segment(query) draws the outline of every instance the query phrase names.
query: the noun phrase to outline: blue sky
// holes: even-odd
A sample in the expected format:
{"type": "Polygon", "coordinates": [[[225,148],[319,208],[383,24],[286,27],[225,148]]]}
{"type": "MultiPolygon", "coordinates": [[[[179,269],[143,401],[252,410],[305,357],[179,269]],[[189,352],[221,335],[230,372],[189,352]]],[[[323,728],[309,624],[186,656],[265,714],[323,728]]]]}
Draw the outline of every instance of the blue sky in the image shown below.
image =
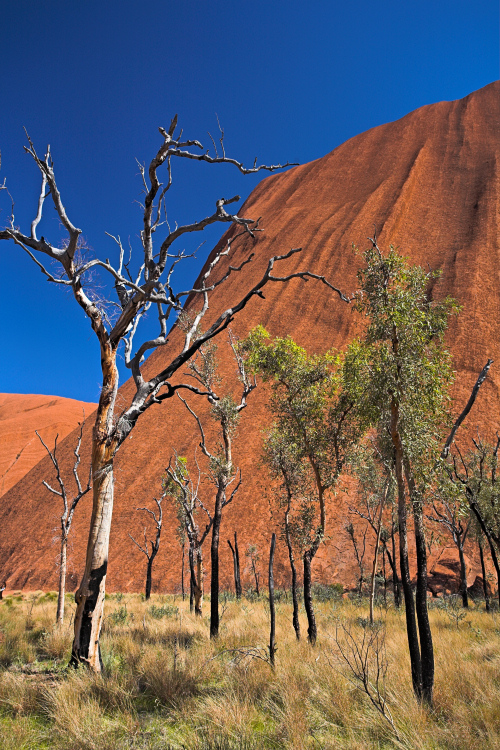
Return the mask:
{"type": "MultiPolygon", "coordinates": [[[[367,0],[313,0],[307,5],[296,0],[194,0],[137,2],[133,0],[70,2],[64,0],[4,0],[0,5],[2,40],[0,48],[0,149],[2,156],[0,183],[5,179],[15,200],[16,223],[28,233],[39,186],[35,166],[23,151],[25,126],[40,152],[51,143],[59,185],[69,215],[99,257],[113,256],[114,249],[104,232],[129,237],[136,247],[142,219],[137,204],[141,188],[135,158],[148,162],[159,145],[158,126],[167,126],[176,111],[186,136],[208,141],[207,131],[216,131],[216,112],[225,130],[227,152],[246,162],[307,161],[323,156],[348,138],[432,102],[457,99],[499,78],[499,8],[497,0],[410,0],[371,2],[367,0]]],[[[2,310],[0,392],[55,394],[85,400],[98,400],[100,378],[98,347],[86,319],[68,292],[47,283],[20,249],[3,241],[0,245],[0,303],[2,310]]],[[[191,221],[212,212],[216,198],[239,193],[245,197],[259,180],[241,176],[229,167],[207,169],[178,165],[168,216],[180,222],[191,221]]],[[[219,234],[211,231],[195,262],[185,266],[178,283],[188,287],[219,234]]],[[[53,240],[60,229],[51,208],[40,233],[53,240]]],[[[4,191],[0,196],[0,225],[5,225],[10,207],[4,191]]],[[[193,251],[200,235],[184,244],[193,251]]]]}

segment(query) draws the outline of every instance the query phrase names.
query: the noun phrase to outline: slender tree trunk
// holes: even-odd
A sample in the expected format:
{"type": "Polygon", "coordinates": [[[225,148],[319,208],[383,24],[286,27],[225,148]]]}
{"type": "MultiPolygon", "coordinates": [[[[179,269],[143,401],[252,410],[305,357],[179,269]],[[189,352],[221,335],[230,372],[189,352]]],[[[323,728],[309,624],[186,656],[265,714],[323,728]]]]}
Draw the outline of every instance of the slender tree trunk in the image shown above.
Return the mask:
{"type": "Polygon", "coordinates": [[[374,618],[374,606],[376,574],[377,568],[381,533],[382,529],[382,520],[384,505],[389,489],[389,482],[387,482],[384,492],[380,502],[380,513],[378,523],[376,542],[374,554],[371,582],[370,595],[370,613],[369,611],[370,622],[373,626],[374,618]]]}
{"type": "Polygon", "coordinates": [[[192,546],[190,542],[190,545],[188,555],[189,568],[190,572],[190,612],[193,613],[194,609],[195,596],[196,580],[194,562],[194,551],[192,546]]]}
{"type": "Polygon", "coordinates": [[[270,632],[269,655],[271,665],[274,670],[276,649],[275,640],[275,613],[274,590],[274,584],[273,567],[276,539],[276,534],[273,532],[271,542],[269,564],[269,576],[268,581],[270,613],[270,632]]]}
{"type": "Polygon", "coordinates": [[[485,607],[487,612],[489,612],[491,608],[490,603],[490,599],[488,590],[488,586],[486,577],[486,573],[484,557],[483,546],[480,538],[478,538],[478,542],[480,557],[482,574],[483,586],[483,591],[485,599],[485,607]]]}
{"type": "Polygon", "coordinates": [[[182,546],[182,558],[181,579],[181,585],[182,599],[184,602],[185,598],[185,590],[184,573],[185,551],[185,543],[183,543],[182,546]]]}
{"type": "Polygon", "coordinates": [[[460,591],[462,598],[462,603],[464,608],[468,608],[468,600],[467,577],[466,567],[462,540],[458,545],[459,558],[460,562],[460,591]]]}
{"type": "Polygon", "coordinates": [[[393,398],[391,406],[391,435],[395,453],[395,465],[398,490],[398,515],[399,537],[401,579],[405,605],[405,612],[413,689],[418,700],[422,700],[422,669],[415,611],[415,606],[411,584],[408,555],[406,499],[403,471],[403,450],[398,428],[399,412],[397,404],[393,398]]]}
{"type": "Polygon", "coordinates": [[[65,588],[67,568],[67,539],[66,530],[63,528],[61,540],[60,562],[59,579],[59,586],[57,608],[56,622],[62,625],[64,620],[65,600],[65,588]]]}
{"type": "Polygon", "coordinates": [[[259,574],[256,568],[255,562],[256,561],[252,560],[252,568],[254,576],[256,589],[256,596],[260,596],[259,578],[259,574]]]}
{"type": "Polygon", "coordinates": [[[239,551],[237,543],[237,533],[235,530],[234,535],[234,549],[229,539],[227,541],[232,553],[233,559],[234,576],[235,584],[235,593],[237,599],[241,599],[242,594],[242,590],[240,572],[239,551]]]}
{"type": "Polygon", "coordinates": [[[417,567],[416,610],[419,632],[422,670],[422,693],[424,701],[431,707],[434,681],[434,656],[432,636],[428,614],[427,599],[428,578],[427,569],[427,548],[425,536],[425,529],[423,519],[423,508],[422,501],[417,491],[408,459],[405,457],[405,474],[412,504],[416,545],[417,567]]]}
{"type": "Polygon", "coordinates": [[[370,605],[369,612],[370,624],[374,625],[373,624],[374,620],[374,605],[375,593],[376,573],[377,569],[380,540],[381,529],[382,527],[381,518],[380,518],[377,532],[376,543],[374,554],[372,572],[371,578],[370,597],[370,605]]]}
{"type": "Polygon", "coordinates": [[[201,548],[199,546],[196,552],[196,574],[194,590],[194,607],[195,615],[202,617],[202,611],[204,591],[204,573],[202,553],[201,548]]]}
{"type": "Polygon", "coordinates": [[[210,638],[217,638],[219,633],[219,543],[222,507],[224,494],[223,488],[219,487],[217,492],[212,529],[211,550],[211,583],[210,638]]]}
{"type": "Polygon", "coordinates": [[[392,524],[391,532],[392,552],[392,559],[391,557],[388,550],[387,550],[389,562],[390,563],[393,575],[393,587],[394,601],[396,609],[399,609],[401,604],[401,598],[400,583],[397,571],[396,556],[396,549],[394,528],[394,524],[392,524]]]}
{"type": "Polygon", "coordinates": [[[422,698],[431,707],[432,702],[434,679],[434,657],[432,635],[428,614],[427,601],[427,554],[423,518],[422,503],[419,499],[412,501],[413,508],[417,562],[416,610],[419,632],[422,670],[422,698]]]}
{"type": "Polygon", "coordinates": [[[384,607],[387,608],[387,587],[386,564],[386,547],[384,543],[382,551],[382,567],[384,583],[384,607]]]}
{"type": "Polygon", "coordinates": [[[149,556],[147,564],[146,580],[145,593],[145,598],[147,602],[150,598],[151,594],[152,580],[152,568],[153,560],[152,556],[149,556]]]}
{"type": "Polygon", "coordinates": [[[292,592],[293,612],[292,621],[297,640],[300,640],[300,633],[299,610],[297,587],[297,574],[295,565],[294,554],[290,536],[288,518],[288,510],[285,516],[285,538],[290,562],[292,582],[292,592]]]}
{"type": "Polygon", "coordinates": [[[312,599],[312,576],[311,567],[312,557],[310,549],[303,554],[304,576],[304,602],[308,623],[308,639],[311,645],[315,645],[317,638],[317,628],[312,599]]]}

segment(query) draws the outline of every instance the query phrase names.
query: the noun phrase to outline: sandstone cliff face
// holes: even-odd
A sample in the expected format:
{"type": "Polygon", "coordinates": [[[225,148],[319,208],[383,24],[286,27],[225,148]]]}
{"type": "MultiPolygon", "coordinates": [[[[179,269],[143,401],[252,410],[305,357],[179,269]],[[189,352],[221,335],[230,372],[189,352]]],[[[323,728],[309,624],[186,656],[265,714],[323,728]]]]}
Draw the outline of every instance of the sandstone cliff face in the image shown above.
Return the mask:
{"type": "MultiPolygon", "coordinates": [[[[351,249],[352,242],[363,248],[375,225],[381,247],[395,244],[414,261],[444,272],[432,292],[439,298],[451,293],[463,306],[463,312],[448,331],[448,343],[454,355],[457,378],[453,393],[459,409],[488,356],[498,361],[500,333],[499,222],[500,194],[500,82],[495,82],[459,101],[443,102],[422,108],[393,123],[380,126],[351,139],[321,159],[263,180],[248,198],[240,214],[256,218],[261,215],[264,230],[254,247],[255,260],[213,293],[211,309],[214,313],[233,302],[259,277],[269,256],[300,246],[304,250],[282,265],[282,273],[306,268],[325,276],[347,293],[355,288],[358,259],[351,249]]],[[[199,440],[192,422],[175,399],[147,411],[117,458],[115,512],[111,539],[109,581],[111,589],[141,589],[144,578],[144,561],[126,535],[142,533],[143,519],[135,507],[146,504],[159,492],[161,474],[173,450],[191,457],[199,440]]],[[[4,496],[0,512],[0,562],[10,587],[55,587],[53,530],[57,525],[57,509],[40,481],[50,475],[50,464],[44,459],[4,496]]],[[[274,335],[292,334],[299,343],[315,351],[344,346],[361,328],[351,308],[318,283],[294,281],[286,285],[268,285],[264,300],[254,299],[232,327],[239,335],[260,322],[274,335]]],[[[224,540],[238,529],[241,551],[251,542],[267,547],[272,529],[265,492],[266,479],[258,465],[262,426],[266,419],[265,390],[258,388],[243,415],[234,461],[242,467],[243,485],[223,521],[221,552],[224,584],[231,582],[230,552],[224,540]]],[[[351,583],[355,575],[344,527],[346,500],[340,496],[330,499],[329,537],[315,561],[315,577],[351,583]]],[[[156,590],[171,590],[180,582],[180,551],[174,536],[175,520],[168,512],[154,578],[156,590]]],[[[495,363],[469,423],[491,431],[499,427],[498,391],[500,376],[495,363]]],[[[83,564],[91,499],[85,498],[75,518],[70,566],[75,584],[83,564]]],[[[219,342],[226,372],[235,374],[226,342],[219,342]]],[[[277,586],[288,576],[284,552],[278,557],[277,586]]],[[[233,266],[246,257],[252,241],[246,241],[234,252],[233,266]]],[[[147,366],[155,371],[168,354],[162,349],[151,356],[147,366]]],[[[122,385],[119,397],[125,404],[133,391],[129,383],[122,385]]],[[[68,455],[75,438],[71,434],[65,441],[68,455]]],[[[208,416],[205,405],[196,403],[200,416],[208,416]]]]}

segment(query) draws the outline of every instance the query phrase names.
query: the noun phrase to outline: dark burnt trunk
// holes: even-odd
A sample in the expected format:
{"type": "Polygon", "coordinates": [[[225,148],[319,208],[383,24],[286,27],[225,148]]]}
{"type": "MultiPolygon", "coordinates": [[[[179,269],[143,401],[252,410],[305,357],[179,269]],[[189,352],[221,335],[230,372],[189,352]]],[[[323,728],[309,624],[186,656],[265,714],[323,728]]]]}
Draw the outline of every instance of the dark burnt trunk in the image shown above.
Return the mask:
{"type": "Polygon", "coordinates": [[[393,588],[395,608],[399,609],[401,604],[401,596],[400,583],[397,571],[396,554],[395,534],[394,529],[394,525],[392,525],[391,533],[392,553],[392,558],[387,548],[387,553],[393,576],[393,588]]]}
{"type": "Polygon", "coordinates": [[[235,593],[237,599],[241,599],[242,593],[240,570],[239,551],[237,541],[237,532],[234,532],[234,548],[229,539],[227,541],[232,553],[233,560],[233,564],[235,587],[235,593]]]}
{"type": "Polygon", "coordinates": [[[466,566],[465,561],[464,552],[462,543],[458,543],[458,548],[460,564],[460,584],[459,588],[462,598],[462,603],[464,608],[468,608],[469,604],[468,601],[467,578],[466,566]]]}
{"type": "Polygon", "coordinates": [[[312,599],[312,577],[311,568],[312,556],[309,550],[303,554],[304,576],[304,602],[308,623],[308,639],[311,645],[315,645],[317,638],[317,628],[312,599]]]}
{"type": "Polygon", "coordinates": [[[270,614],[270,632],[269,655],[271,665],[274,669],[275,663],[275,655],[276,651],[275,638],[275,613],[274,590],[274,584],[273,567],[276,539],[276,534],[273,532],[271,542],[269,564],[269,577],[268,581],[270,614]]]}
{"type": "Polygon", "coordinates": [[[224,492],[223,488],[219,487],[216,498],[212,528],[211,551],[211,586],[210,619],[210,638],[217,638],[219,633],[219,544],[222,507],[224,492]]]}
{"type": "Polygon", "coordinates": [[[252,560],[252,568],[254,576],[255,581],[255,585],[256,595],[260,597],[259,574],[259,573],[256,568],[255,562],[256,561],[252,560]]]}
{"type": "Polygon", "coordinates": [[[184,574],[185,552],[185,545],[183,542],[182,547],[182,557],[181,578],[181,587],[182,599],[184,602],[185,598],[185,591],[184,574]]]}
{"type": "Polygon", "coordinates": [[[192,545],[190,545],[188,554],[188,558],[190,574],[190,611],[192,614],[194,610],[195,592],[196,580],[195,576],[194,557],[194,551],[192,545]]]}
{"type": "Polygon", "coordinates": [[[297,640],[300,640],[299,604],[298,600],[297,583],[297,574],[295,564],[294,555],[289,533],[288,527],[286,524],[286,540],[291,570],[291,586],[293,609],[292,621],[297,640]]]}
{"type": "Polygon", "coordinates": [[[298,602],[297,583],[297,574],[295,564],[294,553],[290,534],[289,517],[291,506],[292,497],[290,489],[288,490],[288,504],[285,513],[284,521],[285,531],[285,538],[290,562],[292,585],[292,594],[293,610],[292,621],[297,640],[300,640],[299,604],[298,602]]]}
{"type": "Polygon", "coordinates": [[[422,504],[420,500],[415,500],[413,504],[413,508],[416,548],[417,562],[416,611],[419,631],[422,675],[422,698],[431,707],[432,701],[434,679],[434,657],[432,635],[429,621],[427,603],[427,554],[423,519],[422,504]]]}
{"type": "Polygon", "coordinates": [[[399,417],[399,409],[397,403],[393,398],[391,405],[391,435],[394,448],[396,477],[398,490],[398,517],[401,579],[405,606],[406,625],[411,667],[412,685],[418,701],[422,700],[422,668],[415,612],[415,604],[411,584],[408,554],[407,523],[406,498],[403,469],[403,449],[398,427],[399,417]]]}
{"type": "Polygon", "coordinates": [[[202,553],[201,546],[197,546],[195,555],[196,561],[195,568],[196,572],[194,584],[194,607],[195,615],[201,617],[202,615],[202,611],[204,591],[204,573],[202,553]]]}
{"type": "Polygon", "coordinates": [[[491,608],[490,602],[490,598],[488,588],[488,582],[487,584],[484,556],[483,546],[480,538],[478,538],[478,543],[480,556],[482,575],[483,592],[484,594],[486,611],[489,612],[491,608]]]}
{"type": "Polygon", "coordinates": [[[386,547],[384,543],[382,551],[382,572],[383,576],[384,594],[383,593],[384,599],[384,607],[387,608],[387,586],[386,563],[386,547]]]}
{"type": "Polygon", "coordinates": [[[145,598],[147,602],[150,598],[151,594],[152,580],[152,574],[153,556],[148,558],[146,577],[145,598]]]}

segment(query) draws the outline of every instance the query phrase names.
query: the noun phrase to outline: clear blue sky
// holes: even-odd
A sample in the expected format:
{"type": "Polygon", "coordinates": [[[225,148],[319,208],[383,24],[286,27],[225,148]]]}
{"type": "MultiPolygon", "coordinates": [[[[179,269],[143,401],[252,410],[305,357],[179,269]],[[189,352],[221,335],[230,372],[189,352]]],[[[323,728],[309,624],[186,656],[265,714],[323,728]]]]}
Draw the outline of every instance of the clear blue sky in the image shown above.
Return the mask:
{"type": "MultiPolygon", "coordinates": [[[[115,252],[104,231],[130,239],[137,246],[142,217],[134,200],[141,197],[136,159],[148,162],[159,144],[158,126],[166,126],[177,111],[186,136],[207,140],[206,132],[216,130],[216,112],[225,129],[227,151],[243,160],[306,162],[322,156],[358,132],[402,116],[423,104],[460,98],[499,77],[499,0],[381,0],[313,0],[307,5],[296,0],[148,0],[116,0],[76,2],[65,0],[4,0],[0,5],[2,40],[0,47],[0,131],[1,171],[16,202],[16,223],[28,233],[40,182],[34,164],[23,151],[25,126],[41,152],[50,141],[59,184],[68,212],[96,253],[104,258],[115,252]]],[[[67,291],[46,282],[20,249],[3,241],[0,245],[0,302],[2,309],[0,392],[55,394],[85,400],[98,400],[100,378],[98,347],[87,320],[67,291]]],[[[197,169],[178,169],[168,217],[179,222],[200,218],[213,211],[215,198],[239,193],[245,197],[258,181],[227,168],[197,169]]],[[[186,268],[179,283],[188,285],[218,235],[212,231],[196,263],[186,268]]],[[[53,211],[50,207],[41,233],[52,240],[60,231],[53,211]]],[[[0,196],[0,225],[4,226],[10,210],[4,191],[0,196]]],[[[194,250],[200,235],[184,246],[194,250]]]]}

